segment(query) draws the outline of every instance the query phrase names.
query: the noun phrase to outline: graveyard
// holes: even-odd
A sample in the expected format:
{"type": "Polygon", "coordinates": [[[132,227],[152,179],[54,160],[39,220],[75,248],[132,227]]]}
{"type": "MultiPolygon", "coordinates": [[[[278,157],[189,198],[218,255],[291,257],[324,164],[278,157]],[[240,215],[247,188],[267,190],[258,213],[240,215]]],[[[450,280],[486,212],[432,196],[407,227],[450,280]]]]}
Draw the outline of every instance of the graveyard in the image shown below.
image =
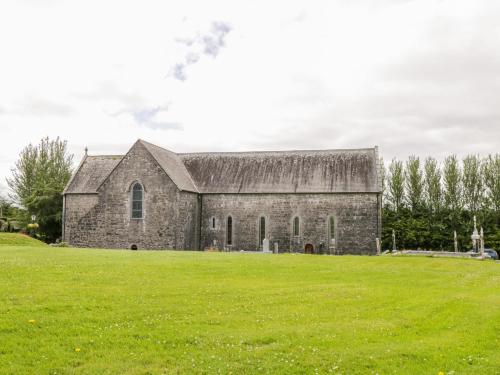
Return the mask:
{"type": "Polygon", "coordinates": [[[0,237],[0,373],[28,374],[35,367],[39,373],[105,374],[254,373],[299,374],[308,373],[343,374],[400,373],[423,374],[496,374],[499,368],[500,296],[495,290],[499,281],[499,262],[463,259],[392,256],[330,256],[295,254],[218,253],[186,251],[132,251],[93,249],[54,248],[35,243],[17,243],[0,237]]]}

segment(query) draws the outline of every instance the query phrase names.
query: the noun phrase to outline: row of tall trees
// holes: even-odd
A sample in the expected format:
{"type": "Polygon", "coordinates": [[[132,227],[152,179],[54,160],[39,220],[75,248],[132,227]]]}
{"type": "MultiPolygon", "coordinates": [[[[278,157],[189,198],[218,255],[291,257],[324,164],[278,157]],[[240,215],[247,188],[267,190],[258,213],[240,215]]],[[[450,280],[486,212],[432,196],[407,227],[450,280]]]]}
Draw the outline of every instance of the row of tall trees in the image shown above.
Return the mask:
{"type": "Polygon", "coordinates": [[[393,158],[387,169],[383,167],[384,192],[383,197],[383,248],[391,248],[392,243],[391,235],[393,228],[396,232],[398,248],[453,250],[453,232],[457,231],[459,247],[462,251],[470,250],[472,246],[470,236],[473,230],[473,216],[477,217],[478,225],[484,228],[486,246],[500,250],[500,153],[482,158],[477,155],[469,155],[460,161],[455,155],[447,156],[441,164],[434,157],[429,157],[424,160],[411,155],[405,162],[393,158]]]}

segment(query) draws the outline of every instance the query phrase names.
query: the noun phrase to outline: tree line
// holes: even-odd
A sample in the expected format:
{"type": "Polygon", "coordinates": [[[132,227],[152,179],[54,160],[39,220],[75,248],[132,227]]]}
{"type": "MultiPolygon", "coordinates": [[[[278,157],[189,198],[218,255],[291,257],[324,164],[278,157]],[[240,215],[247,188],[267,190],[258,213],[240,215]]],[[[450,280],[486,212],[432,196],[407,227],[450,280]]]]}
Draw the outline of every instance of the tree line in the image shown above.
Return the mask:
{"type": "Polygon", "coordinates": [[[434,157],[428,157],[424,160],[412,155],[404,162],[394,158],[386,168],[382,162],[383,200],[383,218],[382,243],[384,249],[392,249],[392,229],[396,234],[396,241],[398,249],[454,250],[454,238],[453,231],[457,232],[459,251],[466,251],[472,248],[471,236],[473,229],[473,216],[477,217],[478,229],[482,226],[485,234],[485,246],[500,250],[500,153],[483,157],[476,155],[469,155],[461,160],[455,155],[447,156],[441,164],[434,157]]]}

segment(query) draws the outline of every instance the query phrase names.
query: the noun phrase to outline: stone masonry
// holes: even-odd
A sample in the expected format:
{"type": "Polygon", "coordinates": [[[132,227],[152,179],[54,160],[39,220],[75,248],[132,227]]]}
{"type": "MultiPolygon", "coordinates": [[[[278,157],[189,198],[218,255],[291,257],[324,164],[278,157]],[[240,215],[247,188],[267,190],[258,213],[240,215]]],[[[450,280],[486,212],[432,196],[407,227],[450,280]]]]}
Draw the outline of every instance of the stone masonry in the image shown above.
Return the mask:
{"type": "Polygon", "coordinates": [[[277,243],[280,252],[302,252],[348,254],[376,254],[376,238],[381,236],[380,189],[378,155],[376,149],[268,153],[176,154],[146,142],[138,140],[125,156],[86,156],[64,192],[63,236],[72,246],[83,247],[157,249],[201,250],[209,248],[262,251],[261,217],[265,218],[265,236],[270,242],[271,251],[277,243]],[[138,182],[143,188],[141,219],[131,218],[132,186],[138,182]],[[298,216],[298,233],[294,233],[294,218],[298,216]],[[332,233],[331,219],[334,224],[332,233]]]}

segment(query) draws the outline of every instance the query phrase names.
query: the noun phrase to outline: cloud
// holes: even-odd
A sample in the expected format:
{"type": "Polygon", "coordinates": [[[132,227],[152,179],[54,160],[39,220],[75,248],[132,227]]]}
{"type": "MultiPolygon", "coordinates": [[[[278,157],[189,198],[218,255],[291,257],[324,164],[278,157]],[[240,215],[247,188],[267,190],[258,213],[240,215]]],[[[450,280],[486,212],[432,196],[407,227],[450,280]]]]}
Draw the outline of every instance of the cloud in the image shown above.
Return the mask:
{"type": "Polygon", "coordinates": [[[210,33],[202,37],[202,42],[204,46],[203,53],[210,56],[215,57],[219,54],[220,49],[225,46],[225,38],[227,34],[231,31],[231,27],[227,24],[223,22],[213,22],[210,33]]]}
{"type": "Polygon", "coordinates": [[[149,108],[147,108],[136,111],[131,112],[132,115],[137,124],[154,130],[158,129],[165,130],[182,130],[182,126],[179,122],[163,121],[156,120],[157,115],[163,111],[167,111],[169,106],[165,105],[166,106],[160,106],[149,108]]]}
{"type": "Polygon", "coordinates": [[[186,70],[187,64],[188,63],[176,63],[172,68],[171,75],[176,79],[181,81],[185,81],[187,78],[186,70]]]}
{"type": "Polygon", "coordinates": [[[97,103],[101,101],[108,100],[116,101],[128,107],[144,105],[145,100],[142,95],[128,88],[123,88],[116,82],[106,80],[98,82],[92,89],[78,92],[73,92],[71,96],[77,99],[97,103]]]}
{"type": "Polygon", "coordinates": [[[170,104],[151,107],[145,107],[138,109],[132,110],[128,109],[124,109],[116,112],[111,115],[114,116],[120,116],[124,114],[130,115],[134,121],[135,124],[142,127],[154,130],[181,130],[184,128],[180,122],[163,120],[161,115],[168,111],[170,104]]]}
{"type": "Polygon", "coordinates": [[[185,45],[189,47],[193,45],[195,43],[196,39],[194,38],[175,38],[174,41],[180,44],[181,44],[185,45]]]}
{"type": "Polygon", "coordinates": [[[301,10],[298,14],[293,17],[293,21],[299,23],[304,22],[307,18],[307,12],[305,10],[301,10]]]}
{"type": "Polygon", "coordinates": [[[200,55],[199,54],[194,52],[189,52],[191,53],[186,54],[185,59],[187,65],[193,64],[197,62],[200,59],[200,55]]]}
{"type": "Polygon", "coordinates": [[[183,127],[181,123],[177,122],[155,121],[148,121],[150,122],[141,123],[140,125],[146,128],[148,128],[154,130],[183,130],[183,127]]]}
{"type": "Polygon", "coordinates": [[[488,153],[500,150],[500,64],[499,35],[500,3],[489,0],[430,0],[412,1],[386,0],[267,2],[182,2],[173,7],[166,2],[153,0],[147,8],[130,1],[120,2],[120,17],[116,17],[116,3],[93,0],[44,7],[45,0],[31,6],[12,0],[0,2],[0,14],[11,14],[0,23],[0,35],[11,35],[2,45],[2,60],[0,72],[0,180],[4,181],[21,149],[45,136],[66,138],[76,160],[82,157],[84,145],[99,153],[124,153],[137,138],[150,139],[160,145],[176,151],[202,151],[264,149],[310,149],[366,147],[378,144],[385,159],[404,158],[409,154],[442,156],[446,154],[488,153]],[[17,19],[24,19],[27,26],[19,29],[17,19]],[[92,28],[85,23],[92,18],[92,28]]]}
{"type": "Polygon", "coordinates": [[[42,98],[35,96],[27,96],[22,99],[15,105],[10,108],[6,108],[0,107],[0,115],[8,115],[7,114],[19,116],[52,116],[67,117],[75,113],[74,108],[68,105],[42,98]]]}
{"type": "Polygon", "coordinates": [[[159,106],[151,108],[147,108],[132,112],[132,115],[137,123],[141,124],[144,123],[151,121],[160,111],[169,109],[168,108],[168,106],[159,106]]]}
{"type": "Polygon", "coordinates": [[[8,194],[8,190],[9,190],[7,186],[0,181],[0,198],[7,198],[8,194]]]}
{"type": "Polygon", "coordinates": [[[225,40],[227,35],[232,29],[228,23],[224,22],[212,22],[210,30],[203,34],[198,33],[194,38],[175,38],[174,41],[189,49],[181,62],[178,62],[172,65],[169,75],[180,81],[185,81],[187,78],[187,67],[200,61],[202,55],[210,56],[216,58],[219,54],[221,49],[226,46],[225,40]]]}

